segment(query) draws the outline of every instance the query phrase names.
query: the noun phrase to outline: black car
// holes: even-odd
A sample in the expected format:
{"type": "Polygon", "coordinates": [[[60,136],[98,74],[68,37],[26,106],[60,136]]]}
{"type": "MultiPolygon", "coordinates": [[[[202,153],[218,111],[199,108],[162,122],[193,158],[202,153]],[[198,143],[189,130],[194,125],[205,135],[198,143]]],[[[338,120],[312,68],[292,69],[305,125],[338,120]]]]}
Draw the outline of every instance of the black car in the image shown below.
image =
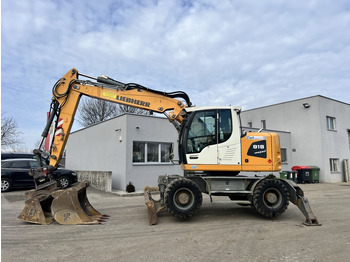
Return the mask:
{"type": "MultiPolygon", "coordinates": [[[[35,186],[33,177],[29,175],[30,168],[37,168],[38,166],[37,161],[33,159],[9,159],[1,161],[1,192],[5,192],[9,191],[13,188],[34,188],[35,186]]],[[[76,182],[77,182],[77,174],[71,170],[58,168],[52,173],[54,179],[58,182],[58,186],[65,188],[76,182]]]]}
{"type": "MultiPolygon", "coordinates": [[[[19,159],[17,158],[26,159],[36,159],[36,158],[35,154],[31,153],[1,153],[1,160],[14,159],[19,159]]],[[[42,158],[42,162],[48,164],[49,164],[49,161],[43,157],[42,158]]]]}

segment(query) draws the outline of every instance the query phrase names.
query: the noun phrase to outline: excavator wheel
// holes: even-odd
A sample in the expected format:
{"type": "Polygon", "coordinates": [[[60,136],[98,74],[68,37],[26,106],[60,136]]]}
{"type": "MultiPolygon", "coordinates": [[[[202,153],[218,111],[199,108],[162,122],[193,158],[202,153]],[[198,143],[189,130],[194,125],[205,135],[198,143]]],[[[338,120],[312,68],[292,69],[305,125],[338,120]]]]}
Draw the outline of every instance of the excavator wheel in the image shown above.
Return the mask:
{"type": "Polygon", "coordinates": [[[164,195],[165,205],[170,213],[176,217],[181,219],[185,219],[189,218],[198,212],[202,204],[202,195],[201,191],[197,185],[193,181],[186,179],[183,178],[174,180],[166,187],[164,195]]]}
{"type": "Polygon", "coordinates": [[[276,217],[282,214],[287,208],[289,204],[289,193],[287,189],[281,180],[275,179],[264,179],[256,186],[253,192],[253,206],[258,213],[265,217],[271,218],[276,217]]]}

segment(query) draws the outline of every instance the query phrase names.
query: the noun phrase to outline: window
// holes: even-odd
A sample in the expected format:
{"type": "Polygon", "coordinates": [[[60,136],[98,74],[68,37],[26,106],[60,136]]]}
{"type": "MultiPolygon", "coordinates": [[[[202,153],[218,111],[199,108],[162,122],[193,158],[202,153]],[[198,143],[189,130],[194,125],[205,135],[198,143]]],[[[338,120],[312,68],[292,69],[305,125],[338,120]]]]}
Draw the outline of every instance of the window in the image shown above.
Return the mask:
{"type": "Polygon", "coordinates": [[[252,128],[252,122],[248,122],[248,127],[252,128]]]}
{"type": "Polygon", "coordinates": [[[219,138],[218,136],[219,143],[222,143],[228,140],[230,137],[232,133],[232,121],[231,110],[219,110],[219,138]]]}
{"type": "Polygon", "coordinates": [[[171,146],[173,146],[169,143],[162,143],[161,146],[161,162],[164,163],[170,162],[171,146]]]}
{"type": "MultiPolygon", "coordinates": [[[[38,168],[38,163],[35,161],[29,161],[30,168],[38,168]]],[[[44,163],[43,164],[44,166],[44,163]]]]}
{"type": "Polygon", "coordinates": [[[187,149],[188,153],[199,153],[205,147],[209,145],[215,144],[217,143],[216,134],[216,110],[207,111],[197,112],[194,116],[191,123],[188,134],[187,145],[187,149]]]}
{"type": "Polygon", "coordinates": [[[1,167],[4,168],[10,168],[12,164],[12,162],[4,162],[2,161],[1,167]]]}
{"type": "Polygon", "coordinates": [[[144,163],[145,161],[145,143],[139,142],[134,142],[133,145],[133,163],[144,163]]]}
{"type": "Polygon", "coordinates": [[[348,130],[348,136],[349,148],[350,150],[350,130],[348,128],[347,132],[348,130]]]}
{"type": "Polygon", "coordinates": [[[328,116],[326,117],[327,123],[327,129],[330,130],[336,130],[336,125],[335,118],[333,117],[328,116]]]}
{"type": "Polygon", "coordinates": [[[147,152],[147,157],[146,162],[159,162],[159,144],[155,143],[148,143],[146,144],[147,152]]]}
{"type": "Polygon", "coordinates": [[[261,127],[262,129],[266,129],[266,120],[261,120],[261,127]]]}
{"type": "Polygon", "coordinates": [[[195,113],[190,122],[188,131],[186,153],[197,153],[201,152],[203,148],[212,145],[225,142],[231,137],[233,131],[233,127],[231,111],[230,109],[219,109],[221,110],[216,110],[200,111],[195,113]]]}
{"type": "Polygon", "coordinates": [[[287,161],[287,149],[285,148],[281,148],[281,161],[282,163],[286,163],[287,161]]]}
{"type": "Polygon", "coordinates": [[[171,143],[167,143],[147,142],[140,142],[134,141],[133,144],[133,163],[170,163],[171,143]]]}
{"type": "Polygon", "coordinates": [[[333,172],[339,172],[339,160],[340,159],[332,158],[330,160],[330,171],[333,172]]]}
{"type": "Polygon", "coordinates": [[[28,168],[29,170],[29,166],[28,161],[14,161],[11,167],[12,168],[19,168],[26,169],[28,168]]]}

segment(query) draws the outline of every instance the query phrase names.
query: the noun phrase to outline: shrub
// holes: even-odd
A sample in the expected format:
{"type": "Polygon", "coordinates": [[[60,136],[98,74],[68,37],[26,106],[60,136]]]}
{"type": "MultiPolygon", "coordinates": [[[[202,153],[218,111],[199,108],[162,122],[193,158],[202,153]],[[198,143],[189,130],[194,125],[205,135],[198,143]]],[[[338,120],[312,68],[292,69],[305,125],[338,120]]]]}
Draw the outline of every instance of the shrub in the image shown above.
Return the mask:
{"type": "Polygon", "coordinates": [[[131,192],[135,192],[135,187],[132,182],[129,182],[127,186],[126,187],[126,192],[131,193],[131,192]]]}

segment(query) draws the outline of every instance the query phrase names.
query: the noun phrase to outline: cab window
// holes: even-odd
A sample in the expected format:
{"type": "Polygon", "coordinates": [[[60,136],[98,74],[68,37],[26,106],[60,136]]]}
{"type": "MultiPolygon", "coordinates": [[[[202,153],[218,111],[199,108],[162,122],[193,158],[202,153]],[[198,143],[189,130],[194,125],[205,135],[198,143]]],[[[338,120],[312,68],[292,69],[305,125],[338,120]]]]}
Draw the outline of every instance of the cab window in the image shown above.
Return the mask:
{"type": "Polygon", "coordinates": [[[221,109],[223,110],[219,110],[219,135],[218,137],[219,143],[222,143],[228,140],[230,137],[232,133],[232,121],[231,110],[229,109],[221,109]]]}
{"type": "Polygon", "coordinates": [[[197,153],[201,151],[205,147],[209,145],[216,144],[217,139],[216,138],[216,110],[212,110],[210,111],[205,111],[197,112],[192,119],[188,132],[187,141],[187,153],[197,153]]]}

